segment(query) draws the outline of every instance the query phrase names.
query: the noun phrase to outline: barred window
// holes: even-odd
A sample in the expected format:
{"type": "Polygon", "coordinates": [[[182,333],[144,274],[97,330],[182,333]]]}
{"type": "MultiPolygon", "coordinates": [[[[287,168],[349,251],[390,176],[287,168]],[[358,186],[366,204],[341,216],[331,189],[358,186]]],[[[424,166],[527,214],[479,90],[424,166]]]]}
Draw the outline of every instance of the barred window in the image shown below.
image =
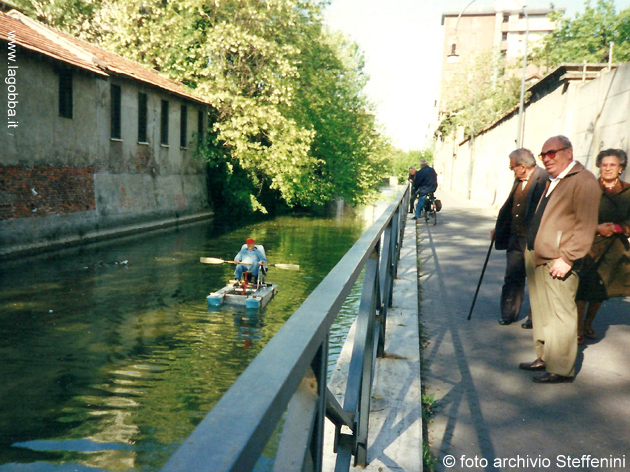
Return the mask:
{"type": "Polygon", "coordinates": [[[188,114],[186,105],[181,105],[180,122],[180,147],[185,148],[187,147],[187,118],[188,114]]]}
{"type": "Polygon", "coordinates": [[[138,142],[143,143],[148,142],[147,134],[148,112],[148,97],[146,93],[139,92],[138,97],[138,142]]]}
{"type": "Polygon", "coordinates": [[[161,100],[161,130],[160,134],[161,138],[161,145],[168,145],[169,141],[169,102],[165,100],[161,100]]]}
{"type": "Polygon", "coordinates": [[[72,71],[66,69],[58,71],[59,81],[59,116],[64,118],[73,119],[73,88],[72,71]]]}
{"type": "Polygon", "coordinates": [[[110,134],[112,139],[121,139],[121,87],[118,85],[112,84],[110,89],[111,93],[110,101],[111,129],[110,134]]]}

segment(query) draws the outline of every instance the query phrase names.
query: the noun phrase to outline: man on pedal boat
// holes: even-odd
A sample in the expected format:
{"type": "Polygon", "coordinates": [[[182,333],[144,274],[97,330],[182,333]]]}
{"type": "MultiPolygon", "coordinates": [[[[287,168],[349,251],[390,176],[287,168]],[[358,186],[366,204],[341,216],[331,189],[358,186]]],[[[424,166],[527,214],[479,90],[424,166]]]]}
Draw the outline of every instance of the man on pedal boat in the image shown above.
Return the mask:
{"type": "Polygon", "coordinates": [[[242,248],[240,252],[235,257],[233,261],[243,263],[241,264],[236,264],[235,275],[236,282],[240,282],[244,272],[251,272],[253,279],[256,279],[261,266],[267,263],[267,259],[264,253],[255,246],[255,240],[249,237],[246,241],[246,247],[242,248]]]}

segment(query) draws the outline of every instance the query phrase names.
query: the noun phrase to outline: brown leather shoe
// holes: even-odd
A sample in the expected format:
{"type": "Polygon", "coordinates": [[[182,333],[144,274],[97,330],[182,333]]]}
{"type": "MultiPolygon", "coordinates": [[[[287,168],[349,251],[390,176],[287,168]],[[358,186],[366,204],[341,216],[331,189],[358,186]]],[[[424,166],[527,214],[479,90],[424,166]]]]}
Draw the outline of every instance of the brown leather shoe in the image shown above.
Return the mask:
{"type": "Polygon", "coordinates": [[[560,383],[568,383],[573,382],[574,378],[546,372],[538,374],[533,377],[533,382],[538,383],[545,383],[549,384],[560,383]]]}
{"type": "Polygon", "coordinates": [[[530,363],[526,362],[527,363],[521,363],[519,364],[519,368],[523,370],[534,371],[541,371],[546,369],[546,365],[544,361],[541,361],[543,360],[539,358],[534,361],[530,363]]]}

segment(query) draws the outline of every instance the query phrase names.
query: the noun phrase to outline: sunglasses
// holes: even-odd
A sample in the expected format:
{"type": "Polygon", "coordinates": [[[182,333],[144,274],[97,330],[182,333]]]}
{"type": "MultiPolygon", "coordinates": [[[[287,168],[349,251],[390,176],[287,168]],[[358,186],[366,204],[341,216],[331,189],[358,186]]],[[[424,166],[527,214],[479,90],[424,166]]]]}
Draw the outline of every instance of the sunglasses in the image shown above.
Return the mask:
{"type": "Polygon", "coordinates": [[[560,149],[554,150],[550,150],[546,152],[542,152],[538,155],[540,159],[544,159],[546,157],[550,157],[548,158],[553,159],[556,157],[557,153],[564,150],[569,149],[569,147],[565,147],[560,149]]]}

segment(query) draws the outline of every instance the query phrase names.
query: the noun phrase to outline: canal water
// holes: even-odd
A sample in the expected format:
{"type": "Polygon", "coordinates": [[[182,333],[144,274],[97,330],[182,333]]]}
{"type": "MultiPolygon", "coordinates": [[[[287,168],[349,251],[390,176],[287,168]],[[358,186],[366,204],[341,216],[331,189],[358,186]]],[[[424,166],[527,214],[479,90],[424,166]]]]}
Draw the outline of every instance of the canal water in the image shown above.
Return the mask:
{"type": "MultiPolygon", "coordinates": [[[[0,472],[132,471],[154,471],[160,468],[276,332],[392,200],[391,190],[376,207],[357,210],[339,208],[327,217],[286,216],[252,224],[211,221],[13,262],[0,265],[0,472]],[[234,265],[201,265],[200,256],[232,259],[248,236],[263,244],[270,263],[300,264],[300,271],[270,269],[266,280],[279,285],[278,295],[258,315],[231,308],[209,311],[205,295],[223,286],[233,275],[234,265]]],[[[359,282],[331,332],[331,364],[335,360],[359,304],[359,282]]],[[[256,470],[266,470],[264,456],[256,470]]]]}

